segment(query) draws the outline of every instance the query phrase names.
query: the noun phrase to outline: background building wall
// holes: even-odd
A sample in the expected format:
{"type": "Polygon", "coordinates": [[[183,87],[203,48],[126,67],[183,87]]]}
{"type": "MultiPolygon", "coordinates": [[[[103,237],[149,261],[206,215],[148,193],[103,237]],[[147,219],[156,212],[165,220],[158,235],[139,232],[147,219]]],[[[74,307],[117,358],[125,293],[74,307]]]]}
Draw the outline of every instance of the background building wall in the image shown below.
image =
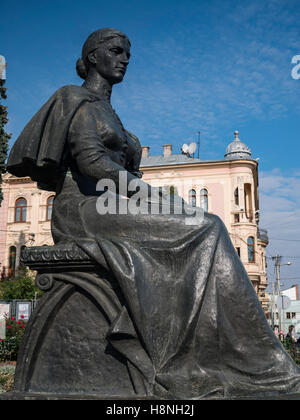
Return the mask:
{"type": "Polygon", "coordinates": [[[0,273],[2,270],[2,265],[5,261],[6,249],[7,226],[8,209],[9,197],[9,190],[6,183],[4,181],[2,185],[3,199],[0,209],[0,264],[1,262],[0,269],[0,273]]]}
{"type": "MultiPolygon", "coordinates": [[[[175,187],[179,195],[189,202],[189,191],[193,189],[196,193],[196,205],[201,208],[201,190],[207,190],[208,206],[208,212],[216,214],[222,219],[230,235],[233,244],[240,257],[265,310],[268,306],[268,301],[265,290],[268,285],[267,281],[265,261],[265,249],[268,242],[267,237],[262,237],[259,232],[258,184],[257,175],[257,162],[251,159],[241,160],[200,161],[192,158],[184,158],[180,155],[172,155],[171,150],[166,157],[161,157],[158,165],[148,164],[148,158],[143,158],[140,169],[144,172],[143,180],[156,187],[161,186],[175,187]],[[254,260],[249,262],[249,247],[247,242],[249,237],[253,238],[254,260]],[[235,195],[238,190],[238,203],[235,195]]],[[[53,244],[50,222],[47,218],[47,201],[54,193],[37,189],[36,183],[27,178],[17,178],[9,174],[5,174],[3,183],[5,196],[1,209],[1,225],[0,238],[2,245],[0,256],[2,265],[9,267],[9,251],[12,246],[16,248],[16,269],[18,269],[22,246],[40,246],[53,244]],[[15,215],[16,200],[22,197],[27,200],[27,207],[26,222],[16,222],[15,215]]]]}
{"type": "Polygon", "coordinates": [[[208,212],[218,215],[224,223],[230,235],[233,244],[237,251],[263,306],[266,311],[268,307],[268,298],[265,290],[268,285],[265,260],[265,250],[268,243],[267,236],[261,237],[259,229],[258,186],[257,171],[257,162],[251,159],[228,161],[224,160],[211,162],[191,158],[184,163],[175,163],[180,161],[180,155],[174,155],[173,164],[167,164],[171,161],[166,158],[166,165],[161,158],[158,166],[148,164],[148,158],[143,159],[141,165],[144,180],[153,186],[174,186],[185,201],[189,202],[189,190],[193,188],[196,192],[196,204],[201,208],[200,193],[203,188],[207,189],[208,195],[208,212]],[[247,242],[249,238],[253,238],[254,260],[249,262],[249,247],[247,242]],[[239,199],[237,204],[234,191],[238,190],[239,199]]]}
{"type": "Polygon", "coordinates": [[[0,236],[2,243],[0,256],[2,265],[9,269],[9,255],[11,247],[16,247],[16,262],[15,269],[19,268],[20,255],[22,246],[28,246],[35,245],[39,246],[48,244],[49,245],[53,244],[50,226],[50,220],[46,220],[46,206],[48,197],[55,194],[47,191],[39,190],[35,182],[32,182],[30,178],[18,178],[6,173],[3,180],[5,195],[3,202],[4,206],[0,214],[1,226],[5,226],[3,231],[5,235],[0,236]],[[27,201],[26,214],[26,221],[15,221],[16,201],[22,197],[27,201]]]}

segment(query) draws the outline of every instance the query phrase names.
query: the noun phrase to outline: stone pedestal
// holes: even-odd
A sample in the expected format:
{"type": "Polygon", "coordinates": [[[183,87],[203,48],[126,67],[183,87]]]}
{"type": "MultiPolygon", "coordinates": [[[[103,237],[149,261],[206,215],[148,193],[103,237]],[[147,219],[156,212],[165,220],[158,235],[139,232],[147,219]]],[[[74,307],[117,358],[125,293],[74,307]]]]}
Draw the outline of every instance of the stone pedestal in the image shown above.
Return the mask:
{"type": "Polygon", "coordinates": [[[29,320],[18,358],[15,377],[14,395],[44,397],[68,396],[109,398],[115,396],[129,398],[133,398],[140,392],[134,384],[133,377],[137,378],[138,372],[111,343],[109,338],[114,321],[122,311],[122,298],[115,280],[105,267],[105,260],[103,266],[95,263],[80,249],[74,244],[59,246],[26,248],[22,254],[23,262],[32,269],[37,270],[36,285],[45,292],[29,320]]]}
{"type": "MultiPolygon", "coordinates": [[[[72,400],[125,400],[142,401],[154,399],[165,399],[164,395],[156,391],[154,396],[147,380],[143,373],[148,358],[133,324],[128,322],[129,316],[118,284],[106,265],[105,259],[96,258],[103,263],[97,264],[88,254],[89,246],[85,246],[85,251],[74,244],[67,244],[50,247],[33,247],[24,249],[22,257],[24,264],[37,271],[36,285],[45,292],[31,316],[24,335],[17,362],[13,392],[0,394],[0,400],[72,400]]],[[[300,400],[300,394],[265,393],[260,396],[259,390],[248,397],[227,397],[212,393],[201,398],[206,400],[210,399],[255,400],[259,399],[280,400],[300,400]]]]}

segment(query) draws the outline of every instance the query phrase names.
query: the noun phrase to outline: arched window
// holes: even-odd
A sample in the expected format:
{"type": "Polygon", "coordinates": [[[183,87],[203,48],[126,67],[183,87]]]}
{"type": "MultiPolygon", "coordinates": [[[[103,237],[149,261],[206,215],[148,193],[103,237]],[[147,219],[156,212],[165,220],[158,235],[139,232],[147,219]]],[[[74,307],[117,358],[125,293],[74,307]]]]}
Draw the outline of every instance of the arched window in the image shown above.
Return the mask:
{"type": "Polygon", "coordinates": [[[47,200],[46,209],[46,220],[51,220],[53,204],[54,196],[50,196],[47,200]]]}
{"type": "Polygon", "coordinates": [[[244,184],[244,191],[245,209],[246,217],[248,218],[251,223],[253,219],[252,194],[251,190],[252,190],[251,184],[247,183],[248,184],[244,184]]]}
{"type": "Polygon", "coordinates": [[[204,210],[204,211],[208,212],[208,193],[207,189],[203,188],[205,189],[201,189],[200,194],[200,205],[204,210]]]}
{"type": "Polygon", "coordinates": [[[196,207],[196,191],[194,189],[190,189],[192,190],[189,190],[189,205],[194,206],[192,207],[196,207]]]}
{"type": "Polygon", "coordinates": [[[8,264],[8,277],[12,276],[15,270],[16,262],[16,248],[15,246],[11,246],[9,249],[8,264]]]}
{"type": "Polygon", "coordinates": [[[234,192],[234,197],[235,205],[239,205],[239,190],[237,187],[234,192]]]}
{"type": "Polygon", "coordinates": [[[248,249],[248,261],[251,262],[255,262],[255,252],[254,241],[254,237],[250,236],[252,237],[248,237],[247,243],[248,249]]]}
{"type": "Polygon", "coordinates": [[[27,202],[25,198],[18,198],[15,203],[15,222],[26,222],[27,208],[27,202]]]}

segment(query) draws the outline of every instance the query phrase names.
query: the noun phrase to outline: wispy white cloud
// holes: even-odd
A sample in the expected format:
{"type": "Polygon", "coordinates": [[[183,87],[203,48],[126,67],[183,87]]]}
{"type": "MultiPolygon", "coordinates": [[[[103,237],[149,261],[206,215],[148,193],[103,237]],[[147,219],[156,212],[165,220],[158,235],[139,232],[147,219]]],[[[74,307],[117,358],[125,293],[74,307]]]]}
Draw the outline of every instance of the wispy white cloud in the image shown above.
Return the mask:
{"type": "MultiPolygon", "coordinates": [[[[202,134],[203,158],[222,157],[234,129],[239,128],[249,121],[270,121],[284,118],[300,110],[296,81],[291,78],[291,57],[299,52],[300,26],[300,11],[296,0],[235,1],[234,4],[220,0],[200,1],[186,0],[169,9],[170,26],[156,27],[150,37],[145,40],[146,32],[132,39],[132,58],[124,83],[114,88],[113,103],[125,126],[139,136],[143,144],[150,144],[153,153],[160,153],[163,141],[172,142],[178,151],[183,141],[196,138],[198,129],[202,134]],[[171,20],[174,15],[176,25],[171,20]]],[[[75,74],[75,63],[81,48],[75,43],[70,44],[68,36],[63,45],[63,55],[54,55],[51,65],[34,62],[26,65],[26,72],[22,72],[22,81],[10,95],[9,103],[19,104],[19,107],[10,107],[10,117],[15,129],[14,139],[30,117],[57,88],[64,84],[81,83],[75,74]]],[[[22,68],[25,64],[14,58],[16,67],[22,68]]],[[[53,47],[49,54],[54,54],[53,47]]]]}
{"type": "MultiPolygon", "coordinates": [[[[222,137],[223,149],[229,139],[224,138],[224,133],[230,132],[250,119],[268,121],[286,118],[292,112],[300,112],[300,107],[295,82],[291,77],[291,58],[295,51],[295,39],[299,40],[300,34],[298,26],[299,12],[293,15],[285,10],[286,1],[264,2],[253,1],[247,7],[243,1],[236,9],[227,9],[218,2],[223,14],[221,23],[216,29],[216,34],[209,32],[209,38],[200,26],[189,32],[179,26],[178,31],[173,37],[169,35],[159,41],[155,40],[146,47],[138,45],[134,54],[140,54],[142,59],[136,58],[129,70],[129,76],[115,96],[116,106],[125,120],[137,133],[145,144],[157,139],[167,137],[179,146],[186,136],[195,135],[200,128],[204,136],[205,145],[207,152],[213,145],[213,139],[222,137]]],[[[215,148],[214,153],[223,154],[215,148]]]]}
{"type": "MultiPolygon", "coordinates": [[[[274,256],[275,252],[284,257],[285,261],[290,260],[294,263],[289,267],[284,269],[284,274],[283,278],[294,278],[284,283],[285,287],[289,287],[291,285],[300,281],[300,172],[296,170],[287,176],[278,169],[272,171],[261,173],[260,182],[260,193],[261,227],[267,228],[270,239],[270,243],[267,249],[269,254],[274,256]]],[[[272,264],[269,269],[272,277],[272,264]]]]}

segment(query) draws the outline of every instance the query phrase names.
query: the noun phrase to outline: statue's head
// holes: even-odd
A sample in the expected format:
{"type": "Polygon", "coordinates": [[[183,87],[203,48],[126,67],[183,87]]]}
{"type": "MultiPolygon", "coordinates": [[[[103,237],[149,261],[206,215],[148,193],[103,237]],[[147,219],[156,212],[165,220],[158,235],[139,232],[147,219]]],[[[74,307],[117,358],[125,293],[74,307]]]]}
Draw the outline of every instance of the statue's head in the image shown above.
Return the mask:
{"type": "Polygon", "coordinates": [[[124,33],[112,28],[103,28],[92,33],[85,42],[82,49],[82,57],[77,60],[76,67],[77,73],[81,78],[86,79],[90,71],[98,73],[112,84],[120,83],[125,75],[130,56],[130,42],[128,38],[124,33]]]}

